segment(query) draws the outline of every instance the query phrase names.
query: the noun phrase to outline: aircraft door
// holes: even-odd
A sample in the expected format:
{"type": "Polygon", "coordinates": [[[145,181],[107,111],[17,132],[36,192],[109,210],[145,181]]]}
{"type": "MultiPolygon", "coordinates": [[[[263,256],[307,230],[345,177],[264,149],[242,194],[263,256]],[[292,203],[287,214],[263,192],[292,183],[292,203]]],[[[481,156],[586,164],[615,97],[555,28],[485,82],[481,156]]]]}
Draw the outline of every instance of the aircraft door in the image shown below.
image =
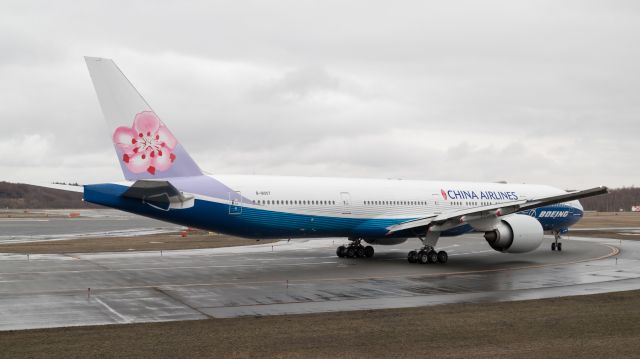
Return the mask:
{"type": "Polygon", "coordinates": [[[242,199],[241,192],[239,191],[232,191],[234,192],[229,192],[229,214],[232,215],[237,215],[242,214],[242,199]]]}
{"type": "Polygon", "coordinates": [[[350,193],[348,192],[342,192],[340,193],[342,209],[342,214],[351,214],[351,200],[350,193]]]}

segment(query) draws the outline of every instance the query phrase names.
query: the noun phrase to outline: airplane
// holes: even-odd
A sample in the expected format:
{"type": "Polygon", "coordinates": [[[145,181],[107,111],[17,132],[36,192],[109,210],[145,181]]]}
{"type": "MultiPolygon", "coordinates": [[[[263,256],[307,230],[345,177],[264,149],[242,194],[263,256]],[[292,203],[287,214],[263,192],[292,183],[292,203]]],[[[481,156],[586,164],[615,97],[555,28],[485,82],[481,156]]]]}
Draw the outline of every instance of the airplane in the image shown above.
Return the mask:
{"type": "Polygon", "coordinates": [[[396,245],[411,239],[420,239],[421,246],[407,253],[409,263],[447,263],[448,252],[436,249],[440,237],[460,235],[471,232],[484,232],[484,238],[492,249],[505,253],[523,253],[535,250],[542,244],[544,232],[553,232],[555,239],[551,246],[552,250],[562,251],[561,235],[582,218],[583,210],[578,199],[608,193],[606,186],[571,192],[544,185],[497,183],[429,181],[386,179],[295,177],[280,176],[205,174],[183,146],[110,58],[84,57],[126,181],[83,185],[84,201],[185,226],[253,239],[348,238],[348,244],[336,248],[337,257],[356,258],[371,258],[375,253],[372,245],[396,245]]]}

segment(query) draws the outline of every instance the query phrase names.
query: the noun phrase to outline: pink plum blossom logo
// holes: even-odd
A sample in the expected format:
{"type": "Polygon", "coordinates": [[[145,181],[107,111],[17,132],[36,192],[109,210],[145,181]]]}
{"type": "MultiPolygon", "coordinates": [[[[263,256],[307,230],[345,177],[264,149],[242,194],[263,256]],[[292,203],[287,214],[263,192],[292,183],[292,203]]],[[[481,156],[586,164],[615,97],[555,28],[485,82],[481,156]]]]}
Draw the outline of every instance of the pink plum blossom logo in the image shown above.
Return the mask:
{"type": "Polygon", "coordinates": [[[137,114],[134,119],[132,127],[121,126],[116,129],[113,135],[113,141],[117,148],[123,152],[122,159],[128,170],[135,174],[146,172],[155,175],[156,171],[165,171],[171,167],[177,156],[172,152],[177,144],[177,140],[152,111],[145,111],[137,114]]]}
{"type": "Polygon", "coordinates": [[[447,193],[443,190],[445,189],[441,189],[441,194],[444,200],[447,200],[447,193]]]}

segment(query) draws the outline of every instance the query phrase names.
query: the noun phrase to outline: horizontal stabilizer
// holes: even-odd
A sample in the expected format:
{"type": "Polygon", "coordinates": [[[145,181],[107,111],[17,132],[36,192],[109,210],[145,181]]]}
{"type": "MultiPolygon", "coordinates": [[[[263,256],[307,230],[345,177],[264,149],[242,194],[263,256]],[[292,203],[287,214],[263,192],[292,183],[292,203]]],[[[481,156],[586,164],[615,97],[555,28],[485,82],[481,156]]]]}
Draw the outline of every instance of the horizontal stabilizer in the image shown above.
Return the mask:
{"type": "Polygon", "coordinates": [[[152,207],[167,211],[171,209],[184,209],[193,207],[195,199],[193,195],[181,192],[168,181],[138,180],[126,191],[121,195],[126,198],[138,199],[152,207]]]}

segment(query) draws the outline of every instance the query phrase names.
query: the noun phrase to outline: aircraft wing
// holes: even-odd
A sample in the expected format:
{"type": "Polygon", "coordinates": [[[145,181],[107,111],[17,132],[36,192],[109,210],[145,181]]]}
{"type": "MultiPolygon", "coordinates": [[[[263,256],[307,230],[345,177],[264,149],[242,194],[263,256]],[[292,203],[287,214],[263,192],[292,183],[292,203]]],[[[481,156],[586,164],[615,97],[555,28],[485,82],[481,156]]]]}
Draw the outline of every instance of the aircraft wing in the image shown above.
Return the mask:
{"type": "Polygon", "coordinates": [[[406,230],[414,230],[430,228],[435,231],[444,231],[474,221],[490,220],[499,217],[522,211],[550,205],[608,193],[608,188],[603,186],[580,191],[571,192],[564,194],[533,199],[510,201],[492,205],[475,207],[445,212],[440,214],[436,214],[398,224],[388,227],[387,235],[406,230]]]}

